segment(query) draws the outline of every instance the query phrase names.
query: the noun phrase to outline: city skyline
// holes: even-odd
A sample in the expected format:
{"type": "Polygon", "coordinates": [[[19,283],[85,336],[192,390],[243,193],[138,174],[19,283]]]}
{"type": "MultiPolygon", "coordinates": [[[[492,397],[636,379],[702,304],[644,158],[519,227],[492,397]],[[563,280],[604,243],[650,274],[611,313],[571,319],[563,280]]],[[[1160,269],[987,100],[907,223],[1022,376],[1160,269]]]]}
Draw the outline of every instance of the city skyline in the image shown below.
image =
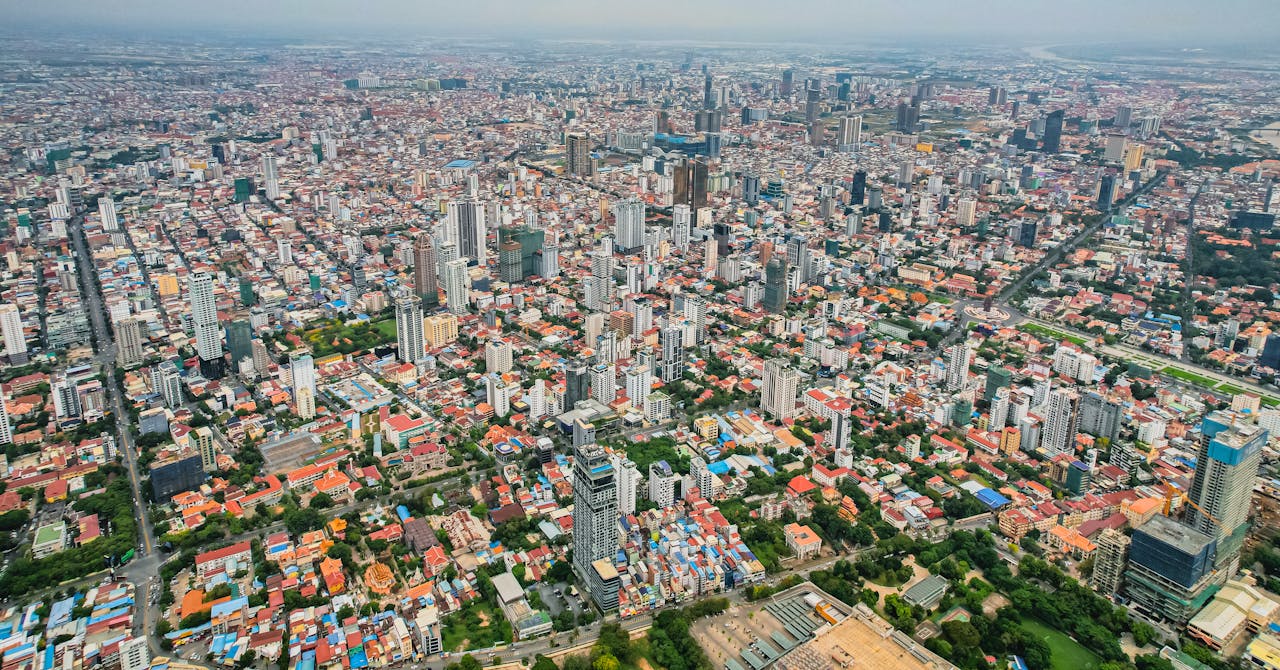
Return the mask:
{"type": "Polygon", "coordinates": [[[746,42],[837,44],[921,43],[945,37],[953,44],[1028,46],[1113,41],[1129,45],[1268,46],[1280,19],[1280,6],[1263,0],[1230,0],[1214,4],[1184,0],[1110,3],[1099,0],[1066,3],[1047,0],[988,0],[957,3],[937,0],[903,3],[880,0],[842,5],[810,0],[782,4],[769,0],[714,0],[694,5],[667,0],[640,5],[564,0],[536,3],[496,0],[464,5],[381,0],[356,6],[342,0],[320,0],[266,4],[237,0],[214,5],[189,1],[136,0],[108,5],[75,0],[36,4],[2,0],[0,10],[15,27],[105,30],[153,34],[161,32],[255,36],[324,36],[354,38],[382,35],[462,38],[622,40],[657,39],[728,44],[746,42]],[[813,25],[802,27],[778,23],[778,18],[813,16],[813,25]]]}

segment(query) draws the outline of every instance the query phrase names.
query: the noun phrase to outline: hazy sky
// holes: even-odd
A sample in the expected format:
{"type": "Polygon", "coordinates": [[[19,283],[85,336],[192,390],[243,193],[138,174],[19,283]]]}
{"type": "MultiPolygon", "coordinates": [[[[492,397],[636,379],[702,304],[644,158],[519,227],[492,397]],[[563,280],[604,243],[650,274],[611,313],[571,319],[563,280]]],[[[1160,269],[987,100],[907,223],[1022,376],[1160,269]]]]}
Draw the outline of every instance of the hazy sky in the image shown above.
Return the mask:
{"type": "Polygon", "coordinates": [[[853,42],[882,39],[945,37],[987,43],[1012,43],[1132,39],[1136,41],[1204,43],[1269,40],[1280,38],[1280,0],[633,0],[331,0],[0,0],[0,26],[24,27],[33,25],[198,31],[239,31],[283,36],[341,34],[355,37],[380,34],[543,36],[562,37],[853,42]]]}

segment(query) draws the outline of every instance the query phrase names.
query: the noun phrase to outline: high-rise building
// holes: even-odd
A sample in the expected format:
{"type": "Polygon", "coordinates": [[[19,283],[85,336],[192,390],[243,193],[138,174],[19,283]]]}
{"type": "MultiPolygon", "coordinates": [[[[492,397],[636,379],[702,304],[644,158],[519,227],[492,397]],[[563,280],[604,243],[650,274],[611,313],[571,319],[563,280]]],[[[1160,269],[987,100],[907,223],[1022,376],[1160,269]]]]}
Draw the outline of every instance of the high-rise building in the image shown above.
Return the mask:
{"type": "Polygon", "coordinates": [[[592,367],[590,372],[591,394],[595,400],[607,406],[613,403],[616,397],[616,367],[610,363],[598,363],[592,367]]]}
{"type": "Polygon", "coordinates": [[[648,476],[648,497],[660,510],[670,506],[675,503],[677,489],[680,479],[679,475],[675,474],[667,461],[661,460],[650,464],[648,476]]]}
{"type": "Polygon", "coordinates": [[[946,369],[946,387],[949,392],[960,391],[965,385],[968,378],[969,368],[972,363],[973,351],[964,341],[947,348],[946,369]]]}
{"type": "Polygon", "coordinates": [[[565,411],[572,410],[578,402],[587,399],[589,395],[589,376],[587,364],[580,360],[575,360],[567,365],[565,369],[565,383],[564,406],[565,411]]]}
{"type": "Polygon", "coordinates": [[[1007,424],[1010,406],[1010,390],[1006,387],[996,388],[995,395],[991,402],[988,425],[987,431],[997,432],[1002,430],[1007,424]]]}
{"type": "Polygon", "coordinates": [[[618,549],[618,507],[616,474],[606,452],[597,444],[585,444],[575,449],[573,486],[574,492],[572,517],[573,559],[575,569],[597,605],[605,612],[617,609],[619,577],[612,560],[618,549]]]}
{"type": "Polygon", "coordinates": [[[166,406],[172,409],[182,406],[184,399],[179,371],[173,364],[165,362],[152,367],[151,378],[152,390],[162,398],[166,406]]]}
{"type": "Polygon", "coordinates": [[[1212,536],[1164,516],[1156,515],[1133,531],[1129,547],[1129,560],[1124,575],[1124,592],[1132,608],[1147,616],[1184,624],[1205,605],[1219,586],[1230,576],[1226,571],[1214,569],[1218,545],[1212,536]]]}
{"type": "Polygon", "coordinates": [[[992,402],[996,394],[997,389],[1010,386],[1012,381],[1012,373],[1008,368],[1001,365],[988,367],[983,399],[987,402],[992,402]]]}
{"type": "Polygon", "coordinates": [[[1099,189],[1097,199],[1097,208],[1103,212],[1107,212],[1111,208],[1115,201],[1117,176],[1113,173],[1107,173],[1101,176],[1099,183],[1099,189]]]}
{"type": "Polygon", "coordinates": [[[681,378],[684,372],[684,358],[683,329],[673,324],[668,324],[659,331],[660,364],[660,377],[664,383],[671,383],[681,378]]]}
{"type": "Polygon", "coordinates": [[[758,203],[760,195],[760,179],[758,175],[754,174],[745,174],[742,179],[742,197],[744,202],[750,206],[754,206],[758,203]]]}
{"type": "Polygon", "coordinates": [[[499,279],[505,283],[512,284],[521,282],[524,278],[520,244],[513,241],[508,241],[499,243],[499,279]]]}
{"type": "Polygon", "coordinates": [[[1092,582],[1093,588],[1103,596],[1109,597],[1120,592],[1125,569],[1127,565],[1130,542],[1130,537],[1113,528],[1106,528],[1100,533],[1096,542],[1097,547],[1092,582]]]}
{"type": "Polygon", "coordinates": [[[840,119],[837,143],[838,147],[841,151],[852,151],[861,143],[862,117],[859,115],[847,115],[840,119]]]}
{"type": "Polygon", "coordinates": [[[264,178],[264,191],[267,199],[273,201],[280,198],[280,192],[277,160],[275,156],[267,155],[262,156],[262,167],[264,178]]]}
{"type": "Polygon", "coordinates": [[[1063,110],[1056,110],[1048,115],[1045,120],[1045,127],[1043,136],[1042,149],[1046,154],[1054,154],[1059,153],[1061,145],[1061,136],[1063,131],[1063,127],[1065,114],[1063,110]]]}
{"type": "Polygon", "coordinates": [[[624,516],[634,514],[636,509],[638,489],[641,476],[635,463],[629,459],[615,454],[612,458],[612,464],[616,473],[618,510],[620,514],[624,516]]]}
{"type": "Polygon", "coordinates": [[[1217,544],[1217,566],[1225,566],[1229,573],[1234,574],[1248,523],[1254,484],[1258,473],[1263,448],[1268,442],[1268,431],[1233,412],[1213,412],[1202,419],[1196,469],[1187,497],[1193,504],[1186,517],[1188,525],[1214,538],[1217,544]]]}
{"type": "Polygon", "coordinates": [[[787,285],[787,267],[785,261],[776,255],[765,264],[765,283],[763,303],[765,310],[771,313],[778,314],[785,312],[788,300],[789,293],[787,285]]]}
{"type": "Polygon", "coordinates": [[[685,204],[696,210],[707,206],[708,202],[707,184],[708,174],[708,165],[701,160],[683,159],[673,167],[673,204],[685,204]]]}
{"type": "Polygon", "coordinates": [[[787,69],[782,72],[779,90],[780,94],[785,97],[790,95],[793,89],[794,83],[794,70],[790,69],[787,69]]]}
{"type": "Polygon", "coordinates": [[[1131,124],[1133,109],[1128,106],[1117,106],[1113,122],[1113,126],[1120,130],[1127,130],[1131,124]]]}
{"type": "Polygon", "coordinates": [[[594,175],[594,162],[590,154],[591,148],[591,143],[589,135],[582,133],[569,133],[566,137],[566,160],[567,170],[570,175],[589,178],[594,175]]]}
{"type": "Polygon", "coordinates": [[[958,227],[965,228],[972,228],[975,222],[976,208],[976,200],[969,197],[959,198],[957,205],[957,217],[956,222],[958,227]]]}
{"type": "Polygon", "coordinates": [[[674,247],[683,251],[688,249],[692,231],[692,211],[688,204],[675,204],[672,210],[672,243],[674,247]]]}
{"type": "Polygon", "coordinates": [[[247,358],[252,358],[253,354],[252,350],[253,332],[250,319],[241,317],[234,319],[228,323],[226,330],[227,348],[229,352],[232,369],[238,369],[240,362],[247,358]]]}
{"type": "Polygon", "coordinates": [[[290,365],[292,377],[292,385],[295,409],[295,413],[300,417],[307,420],[314,419],[316,412],[316,384],[314,362],[309,353],[292,357],[290,365]]]}
{"type": "Polygon", "coordinates": [[[120,665],[120,670],[147,670],[150,666],[151,659],[147,637],[145,635],[138,637],[131,637],[121,642],[118,646],[120,665]]]}
{"type": "Polygon", "coordinates": [[[494,338],[485,343],[485,349],[486,371],[502,374],[511,371],[513,366],[513,357],[512,344],[502,339],[494,338]]]}
{"type": "Polygon", "coordinates": [[[281,237],[277,239],[277,260],[282,265],[289,265],[293,263],[291,243],[290,239],[281,237]]]}
{"type": "Polygon", "coordinates": [[[1061,453],[1074,454],[1078,427],[1080,397],[1078,392],[1072,389],[1053,389],[1048,394],[1041,448],[1050,457],[1061,453]]]}
{"type": "Polygon", "coordinates": [[[421,300],[415,296],[403,296],[395,302],[396,314],[397,338],[398,349],[397,356],[402,362],[411,363],[418,363],[425,355],[424,321],[421,300]]]}
{"type": "Polygon", "coordinates": [[[470,299],[470,277],[465,257],[449,261],[443,265],[443,281],[448,310],[456,314],[463,314],[467,312],[470,299]]]}
{"type": "Polygon", "coordinates": [[[103,195],[98,202],[103,231],[110,232],[119,230],[119,224],[116,206],[114,200],[108,195],[103,195]]]}
{"type": "Polygon", "coordinates": [[[223,374],[223,351],[220,327],[214,293],[214,278],[206,272],[196,272],[189,281],[189,298],[196,341],[196,349],[199,359],[201,372],[207,379],[219,379],[223,374]]]}
{"type": "Polygon", "coordinates": [[[777,421],[781,421],[796,414],[796,402],[799,388],[800,372],[790,367],[790,361],[786,359],[775,358],[765,360],[762,384],[761,410],[768,413],[777,421]]]}
{"type": "Polygon", "coordinates": [[[413,248],[414,268],[414,286],[416,294],[420,297],[424,306],[433,307],[439,303],[439,288],[436,249],[429,235],[422,233],[415,239],[413,248]]]}
{"type": "Polygon", "coordinates": [[[144,355],[143,348],[144,337],[143,332],[145,321],[134,317],[126,317],[115,322],[114,330],[117,347],[117,362],[122,368],[129,369],[141,363],[144,355]]]}
{"type": "Polygon", "coordinates": [[[615,239],[619,248],[625,251],[641,248],[644,244],[645,224],[645,203],[635,196],[627,199],[618,201],[614,204],[615,224],[615,239]]]}
{"type": "Polygon", "coordinates": [[[694,484],[698,489],[701,496],[706,499],[711,499],[715,493],[715,489],[716,475],[709,469],[705,460],[699,456],[693,456],[690,462],[690,474],[694,484]]]}
{"type": "Polygon", "coordinates": [[[1104,437],[1114,443],[1119,435],[1120,429],[1123,424],[1124,417],[1123,404],[1117,399],[1109,398],[1095,391],[1090,391],[1084,395],[1081,401],[1079,430],[1095,437],[1104,437]]]}
{"type": "Polygon", "coordinates": [[[219,470],[217,459],[216,445],[212,429],[206,425],[193,429],[192,434],[197,453],[201,456],[202,471],[207,472],[214,472],[219,470]]]}
{"type": "Polygon", "coordinates": [[[652,391],[652,373],[647,365],[642,364],[634,366],[625,373],[625,391],[632,407],[636,409],[643,409],[645,401],[652,391]]]}
{"type": "Polygon", "coordinates": [[[13,440],[12,427],[7,407],[7,401],[4,394],[3,389],[0,389],[0,445],[12,444],[13,440]]]}
{"type": "Polygon", "coordinates": [[[699,344],[706,342],[708,325],[708,305],[706,299],[698,295],[687,295],[684,299],[683,312],[686,319],[694,325],[695,333],[695,341],[699,344]]]}
{"type": "Polygon", "coordinates": [[[486,221],[484,204],[478,200],[469,199],[460,201],[450,201],[447,206],[447,216],[444,228],[445,241],[454,243],[457,247],[459,257],[472,259],[481,266],[485,265],[488,251],[486,244],[486,221]]]}
{"type": "Polygon", "coordinates": [[[3,338],[5,347],[4,351],[10,363],[14,365],[25,365],[29,359],[26,339],[20,312],[17,304],[7,303],[0,305],[0,334],[3,338]]]}

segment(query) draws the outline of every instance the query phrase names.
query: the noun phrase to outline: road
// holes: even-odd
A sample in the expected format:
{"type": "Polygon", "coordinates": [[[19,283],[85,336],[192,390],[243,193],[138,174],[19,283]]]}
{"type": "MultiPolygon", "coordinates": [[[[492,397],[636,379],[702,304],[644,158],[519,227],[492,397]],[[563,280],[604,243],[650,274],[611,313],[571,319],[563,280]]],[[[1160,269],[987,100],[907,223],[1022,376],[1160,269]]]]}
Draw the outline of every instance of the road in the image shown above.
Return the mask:
{"type": "Polygon", "coordinates": [[[76,262],[86,308],[89,313],[92,329],[96,336],[95,362],[106,370],[109,382],[104,384],[109,406],[114,413],[117,430],[117,449],[123,456],[134,498],[135,518],[139,525],[142,542],[139,553],[144,557],[154,552],[155,540],[146,516],[147,511],[141,491],[140,479],[128,428],[128,418],[118,386],[114,379],[116,349],[112,334],[107,326],[101,291],[93,278],[98,274],[88,247],[83,225],[83,217],[76,217],[69,227],[75,249],[76,262]]]}
{"type": "Polygon", "coordinates": [[[134,449],[130,442],[129,419],[117,384],[114,377],[116,349],[112,333],[107,327],[101,292],[97,283],[92,279],[97,275],[83,227],[83,216],[77,216],[68,227],[75,250],[76,263],[84,300],[95,336],[95,362],[107,371],[108,382],[104,384],[109,406],[114,414],[116,426],[117,451],[121,454],[129,477],[134,503],[134,514],[141,540],[134,561],[119,571],[135,586],[135,600],[141,612],[139,620],[142,629],[133,632],[147,637],[152,654],[160,652],[157,641],[152,638],[154,611],[149,605],[149,586],[161,563],[155,549],[156,543],[142,493],[138,467],[134,449]]]}
{"type": "Polygon", "coordinates": [[[1183,280],[1182,301],[1182,313],[1184,330],[1183,335],[1183,345],[1181,351],[1181,360],[1185,363],[1191,363],[1189,342],[1186,341],[1190,333],[1188,331],[1194,311],[1191,287],[1195,276],[1194,251],[1196,205],[1206,187],[1211,183],[1207,179],[1197,189],[1189,204],[1189,214],[1186,226],[1185,264],[1183,280]]]}

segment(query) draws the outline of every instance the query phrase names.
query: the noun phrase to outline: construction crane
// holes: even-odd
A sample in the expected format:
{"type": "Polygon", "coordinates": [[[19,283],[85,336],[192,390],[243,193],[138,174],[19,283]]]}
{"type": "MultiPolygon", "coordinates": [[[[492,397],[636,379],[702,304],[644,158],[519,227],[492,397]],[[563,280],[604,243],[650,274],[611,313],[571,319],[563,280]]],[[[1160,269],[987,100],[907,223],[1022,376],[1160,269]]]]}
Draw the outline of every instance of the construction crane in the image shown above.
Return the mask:
{"type": "Polygon", "coordinates": [[[1218,520],[1189,498],[1186,493],[1181,491],[1166,481],[1163,486],[1165,490],[1164,503],[1162,512],[1165,517],[1170,515],[1173,500],[1177,498],[1181,501],[1186,503],[1196,510],[1216,526],[1221,528],[1221,524],[1218,520]]]}

